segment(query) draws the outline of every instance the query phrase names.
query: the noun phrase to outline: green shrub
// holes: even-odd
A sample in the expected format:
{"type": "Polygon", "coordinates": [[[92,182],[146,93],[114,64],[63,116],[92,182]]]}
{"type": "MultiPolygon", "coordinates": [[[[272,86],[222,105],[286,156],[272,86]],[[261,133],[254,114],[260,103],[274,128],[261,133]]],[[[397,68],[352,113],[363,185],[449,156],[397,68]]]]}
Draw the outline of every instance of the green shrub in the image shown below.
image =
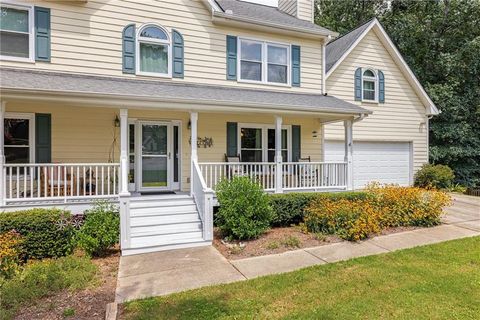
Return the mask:
{"type": "Polygon", "coordinates": [[[444,189],[451,187],[452,184],[455,177],[453,170],[449,167],[445,165],[440,165],[426,164],[422,166],[422,167],[415,175],[415,186],[423,188],[427,188],[444,189]]]}
{"type": "Polygon", "coordinates": [[[247,177],[235,177],[230,180],[222,180],[217,186],[216,193],[220,206],[215,219],[216,224],[224,236],[231,239],[250,239],[255,238],[262,234],[269,228],[273,213],[268,196],[257,183],[253,182],[247,177]]]}
{"type": "Polygon", "coordinates": [[[274,194],[270,195],[271,203],[274,212],[274,216],[272,222],[272,226],[288,226],[302,222],[305,213],[304,211],[312,201],[318,198],[328,198],[333,200],[344,199],[364,199],[368,197],[368,194],[364,192],[341,192],[333,193],[311,192],[305,192],[303,193],[296,193],[274,194]]]}
{"type": "Polygon", "coordinates": [[[13,317],[16,311],[21,306],[33,302],[42,297],[50,295],[60,290],[65,289],[75,290],[84,288],[91,284],[95,277],[98,268],[86,257],[80,257],[68,256],[57,259],[46,259],[42,261],[36,261],[26,265],[23,271],[9,280],[0,280],[0,314],[7,319],[13,317]]]}
{"type": "Polygon", "coordinates": [[[376,184],[367,187],[366,192],[369,196],[364,199],[341,199],[333,200],[329,198],[318,198],[312,201],[305,214],[304,223],[308,231],[316,233],[335,234],[344,239],[357,241],[363,239],[386,228],[401,226],[432,226],[440,223],[440,217],[443,211],[443,207],[450,203],[450,197],[443,192],[411,187],[401,187],[389,185],[382,187],[376,184]]]}
{"type": "Polygon", "coordinates": [[[0,233],[14,230],[22,236],[23,240],[22,248],[25,259],[39,259],[51,257],[59,257],[64,256],[72,252],[73,246],[73,240],[75,232],[75,228],[72,223],[72,217],[70,212],[57,209],[38,209],[10,212],[5,212],[0,214],[0,233]]]}
{"type": "Polygon", "coordinates": [[[118,207],[106,201],[98,201],[92,209],[85,211],[84,216],[84,222],[77,235],[76,242],[78,247],[84,250],[87,254],[97,256],[102,254],[107,250],[119,242],[120,222],[118,207]]]}

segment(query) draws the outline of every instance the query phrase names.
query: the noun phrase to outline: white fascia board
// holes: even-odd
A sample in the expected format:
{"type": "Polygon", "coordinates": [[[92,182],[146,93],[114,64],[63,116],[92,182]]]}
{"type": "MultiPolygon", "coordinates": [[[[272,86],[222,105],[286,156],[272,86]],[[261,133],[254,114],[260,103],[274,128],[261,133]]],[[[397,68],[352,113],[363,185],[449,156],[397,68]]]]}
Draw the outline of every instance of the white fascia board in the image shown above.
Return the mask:
{"type": "Polygon", "coordinates": [[[420,97],[424,105],[427,109],[427,115],[438,115],[440,112],[428,95],[408,65],[403,58],[401,54],[377,19],[375,18],[353,44],[329,70],[326,75],[326,80],[343,61],[363,39],[374,27],[377,32],[377,35],[381,35],[380,40],[385,46],[387,50],[391,55],[394,60],[403,72],[403,73],[407,75],[407,79],[417,93],[420,97]]]}

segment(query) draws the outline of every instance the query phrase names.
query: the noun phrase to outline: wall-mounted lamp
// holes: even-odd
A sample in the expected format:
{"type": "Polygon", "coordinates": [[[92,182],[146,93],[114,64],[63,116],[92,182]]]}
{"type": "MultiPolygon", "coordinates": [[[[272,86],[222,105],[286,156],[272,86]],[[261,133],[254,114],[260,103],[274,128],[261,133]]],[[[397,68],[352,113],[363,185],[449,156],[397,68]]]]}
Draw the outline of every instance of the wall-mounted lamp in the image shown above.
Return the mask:
{"type": "Polygon", "coordinates": [[[312,136],[313,138],[317,138],[318,136],[318,132],[316,131],[312,131],[312,136]]]}
{"type": "Polygon", "coordinates": [[[119,115],[115,115],[114,123],[114,127],[119,128],[120,126],[120,120],[118,116],[119,115]]]}
{"type": "Polygon", "coordinates": [[[190,130],[191,128],[191,120],[189,120],[187,125],[187,129],[190,130]]]}

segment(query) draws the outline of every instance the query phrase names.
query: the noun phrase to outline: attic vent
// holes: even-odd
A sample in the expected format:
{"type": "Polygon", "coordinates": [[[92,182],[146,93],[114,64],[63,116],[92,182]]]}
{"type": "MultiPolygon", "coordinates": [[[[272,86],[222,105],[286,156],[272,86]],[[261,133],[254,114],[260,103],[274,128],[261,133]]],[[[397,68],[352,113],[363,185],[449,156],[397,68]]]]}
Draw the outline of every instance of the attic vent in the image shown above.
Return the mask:
{"type": "Polygon", "coordinates": [[[233,11],[229,9],[225,11],[226,14],[233,15],[233,11]]]}

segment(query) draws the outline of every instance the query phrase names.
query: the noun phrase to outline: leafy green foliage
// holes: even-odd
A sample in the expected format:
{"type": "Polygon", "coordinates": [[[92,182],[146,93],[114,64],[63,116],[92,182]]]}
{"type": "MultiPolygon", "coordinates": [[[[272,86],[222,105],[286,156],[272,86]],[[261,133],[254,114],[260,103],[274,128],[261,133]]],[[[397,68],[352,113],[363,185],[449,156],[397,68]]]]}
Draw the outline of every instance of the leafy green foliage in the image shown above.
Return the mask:
{"type": "Polygon", "coordinates": [[[217,186],[216,194],[220,205],[215,220],[216,224],[222,233],[222,235],[231,239],[249,239],[256,238],[267,230],[270,226],[271,220],[273,216],[273,211],[270,205],[269,197],[256,182],[251,181],[249,177],[235,177],[230,180],[222,180],[217,186]]]}
{"type": "Polygon", "coordinates": [[[329,198],[333,200],[346,199],[364,199],[368,197],[368,194],[364,192],[348,192],[328,193],[318,192],[320,193],[308,192],[304,192],[302,193],[296,193],[274,194],[270,195],[270,200],[274,213],[272,222],[272,226],[289,226],[293,224],[297,224],[303,221],[304,214],[304,210],[310,203],[312,201],[318,198],[329,198]]]}
{"type": "Polygon", "coordinates": [[[72,217],[69,212],[57,209],[37,209],[12,212],[5,212],[0,215],[0,233],[14,230],[22,236],[22,251],[26,260],[31,259],[38,259],[64,256],[72,252],[75,229],[71,222],[72,217]]]}
{"type": "Polygon", "coordinates": [[[455,176],[452,169],[445,165],[440,165],[424,164],[421,169],[416,172],[415,177],[415,186],[425,188],[446,189],[451,187],[455,176]]]}
{"type": "Polygon", "coordinates": [[[378,18],[436,105],[443,112],[430,120],[430,161],[437,164],[446,164],[454,170],[456,178],[455,182],[470,187],[480,184],[480,8],[480,1],[456,0],[423,1],[411,0],[346,0],[342,1],[328,0],[316,0],[316,9],[315,22],[343,34],[375,16],[378,18]]]}
{"type": "Polygon", "coordinates": [[[84,211],[85,218],[84,223],[77,235],[77,246],[82,249],[88,254],[97,256],[103,254],[108,249],[115,245],[119,241],[120,225],[119,208],[107,201],[98,201],[91,210],[84,211]]]}
{"type": "Polygon", "coordinates": [[[75,290],[84,288],[91,284],[95,277],[98,268],[86,257],[80,257],[68,256],[57,259],[48,259],[27,264],[21,273],[9,280],[0,280],[0,312],[2,319],[7,319],[14,316],[15,312],[23,305],[34,302],[35,300],[61,290],[66,289],[75,290]]]}

